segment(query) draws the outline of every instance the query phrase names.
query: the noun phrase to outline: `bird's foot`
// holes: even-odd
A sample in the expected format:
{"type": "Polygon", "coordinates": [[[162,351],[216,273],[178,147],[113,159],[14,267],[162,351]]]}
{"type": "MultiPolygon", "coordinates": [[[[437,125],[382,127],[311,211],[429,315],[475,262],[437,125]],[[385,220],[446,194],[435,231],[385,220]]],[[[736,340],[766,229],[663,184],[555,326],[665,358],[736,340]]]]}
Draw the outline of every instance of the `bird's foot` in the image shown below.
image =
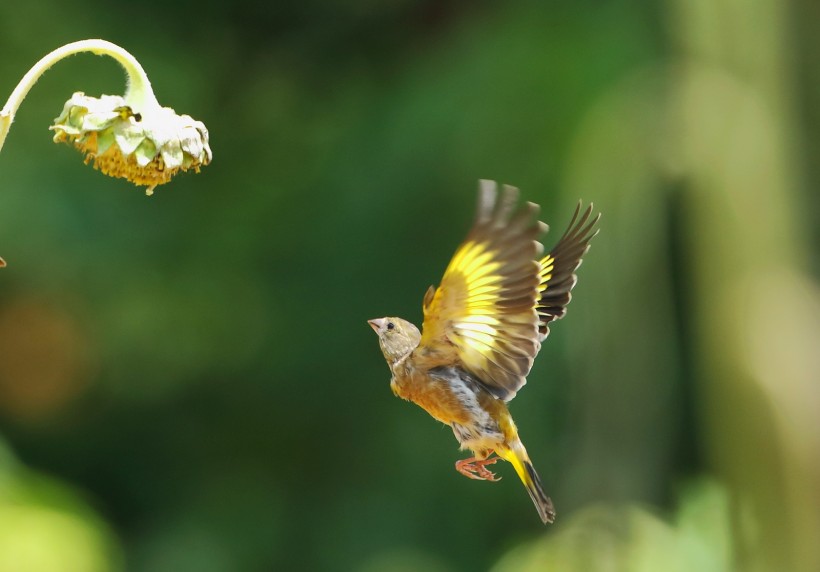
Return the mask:
{"type": "Polygon", "coordinates": [[[478,480],[485,480],[493,482],[499,481],[501,478],[497,476],[486,468],[486,465],[494,464],[498,459],[498,457],[480,459],[472,458],[459,460],[455,464],[456,470],[468,478],[478,480]]]}

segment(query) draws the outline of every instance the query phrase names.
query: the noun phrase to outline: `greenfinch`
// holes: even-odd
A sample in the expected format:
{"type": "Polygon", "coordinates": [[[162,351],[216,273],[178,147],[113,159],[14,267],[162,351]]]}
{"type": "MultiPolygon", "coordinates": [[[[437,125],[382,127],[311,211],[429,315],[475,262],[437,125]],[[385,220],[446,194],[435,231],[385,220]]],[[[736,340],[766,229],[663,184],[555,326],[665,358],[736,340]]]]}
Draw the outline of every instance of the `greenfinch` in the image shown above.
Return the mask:
{"type": "Polygon", "coordinates": [[[598,215],[593,217],[592,204],[582,212],[580,202],[566,231],[549,254],[542,257],[543,247],[537,240],[549,227],[536,219],[540,207],[530,202],[518,207],[518,189],[505,185],[500,193],[496,182],[480,181],[477,213],[470,233],[454,254],[437,289],[431,285],[424,298],[422,332],[410,322],[393,316],[369,320],[391,372],[391,388],[396,396],[416,403],[436,419],[450,426],[462,450],[471,450],[474,456],[455,462],[455,469],[471,479],[494,481],[499,479],[487,468],[500,458],[511,463],[534,503],[542,522],[553,523],[556,512],[528,455],[506,404],[523,385],[552,321],[563,317],[577,278],[575,273],[597,230],[598,215]]]}

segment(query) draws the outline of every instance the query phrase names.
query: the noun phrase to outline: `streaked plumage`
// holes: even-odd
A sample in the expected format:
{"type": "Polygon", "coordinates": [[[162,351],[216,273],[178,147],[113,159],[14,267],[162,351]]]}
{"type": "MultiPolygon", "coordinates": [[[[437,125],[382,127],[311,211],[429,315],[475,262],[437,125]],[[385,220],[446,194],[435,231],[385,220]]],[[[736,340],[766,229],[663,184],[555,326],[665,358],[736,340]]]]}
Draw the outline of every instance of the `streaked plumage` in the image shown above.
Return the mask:
{"type": "Polygon", "coordinates": [[[580,202],[566,232],[549,254],[541,259],[543,248],[538,239],[548,228],[536,218],[540,208],[531,202],[517,208],[518,190],[505,185],[500,195],[494,182],[481,180],[476,216],[472,229],[451,260],[438,288],[430,287],[424,299],[423,332],[402,318],[382,318],[368,321],[379,336],[380,346],[392,372],[391,387],[395,395],[418,404],[436,419],[451,426],[462,450],[472,449],[474,457],[456,462],[457,470],[470,478],[495,481],[497,477],[485,467],[501,458],[511,463],[528,491],[544,523],[553,522],[556,513],[529,458],[506,405],[524,384],[552,320],[563,318],[577,279],[575,272],[594,235],[599,216],[592,217],[592,204],[581,213],[580,202]]]}

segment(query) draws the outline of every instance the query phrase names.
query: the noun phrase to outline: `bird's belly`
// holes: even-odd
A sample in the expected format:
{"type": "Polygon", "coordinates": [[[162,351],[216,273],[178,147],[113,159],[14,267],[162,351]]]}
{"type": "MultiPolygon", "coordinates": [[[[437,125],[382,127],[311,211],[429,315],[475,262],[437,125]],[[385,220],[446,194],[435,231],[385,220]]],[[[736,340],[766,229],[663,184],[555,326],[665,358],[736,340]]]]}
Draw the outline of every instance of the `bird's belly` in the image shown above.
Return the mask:
{"type": "Polygon", "coordinates": [[[490,450],[505,440],[503,431],[499,425],[499,418],[505,418],[502,411],[496,411],[499,405],[505,411],[503,404],[482,389],[474,379],[458,367],[441,367],[426,372],[408,371],[407,375],[394,378],[394,389],[398,396],[416,403],[436,419],[451,426],[462,449],[472,449],[478,452],[490,450]]]}
{"type": "Polygon", "coordinates": [[[467,413],[465,421],[455,421],[451,423],[454,434],[463,449],[471,449],[481,456],[505,441],[504,433],[498,422],[505,419],[506,408],[503,403],[492,396],[484,389],[477,380],[460,368],[452,366],[434,369],[431,373],[434,377],[447,383],[452,393],[467,413]]]}
{"type": "Polygon", "coordinates": [[[453,422],[452,427],[454,435],[458,441],[462,450],[469,449],[474,451],[479,458],[486,458],[487,453],[497,449],[505,444],[505,440],[503,434],[496,430],[489,429],[485,426],[475,424],[468,426],[464,426],[453,422]]]}

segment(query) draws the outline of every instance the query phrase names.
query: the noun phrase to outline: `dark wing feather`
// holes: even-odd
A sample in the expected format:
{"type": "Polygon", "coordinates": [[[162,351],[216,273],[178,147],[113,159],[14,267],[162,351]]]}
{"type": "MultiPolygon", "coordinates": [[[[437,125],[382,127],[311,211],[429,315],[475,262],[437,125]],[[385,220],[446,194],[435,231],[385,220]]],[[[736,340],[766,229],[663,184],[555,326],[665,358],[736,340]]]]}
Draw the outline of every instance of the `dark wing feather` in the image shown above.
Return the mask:
{"type": "Polygon", "coordinates": [[[589,247],[589,242],[598,232],[596,226],[600,218],[600,212],[592,219],[593,205],[589,205],[579,217],[583,203],[579,202],[568,228],[554,248],[540,261],[541,269],[540,295],[537,305],[537,310],[539,317],[539,332],[541,342],[549,335],[549,325],[551,321],[562,318],[571,299],[571,292],[577,281],[576,271],[589,247]]]}

